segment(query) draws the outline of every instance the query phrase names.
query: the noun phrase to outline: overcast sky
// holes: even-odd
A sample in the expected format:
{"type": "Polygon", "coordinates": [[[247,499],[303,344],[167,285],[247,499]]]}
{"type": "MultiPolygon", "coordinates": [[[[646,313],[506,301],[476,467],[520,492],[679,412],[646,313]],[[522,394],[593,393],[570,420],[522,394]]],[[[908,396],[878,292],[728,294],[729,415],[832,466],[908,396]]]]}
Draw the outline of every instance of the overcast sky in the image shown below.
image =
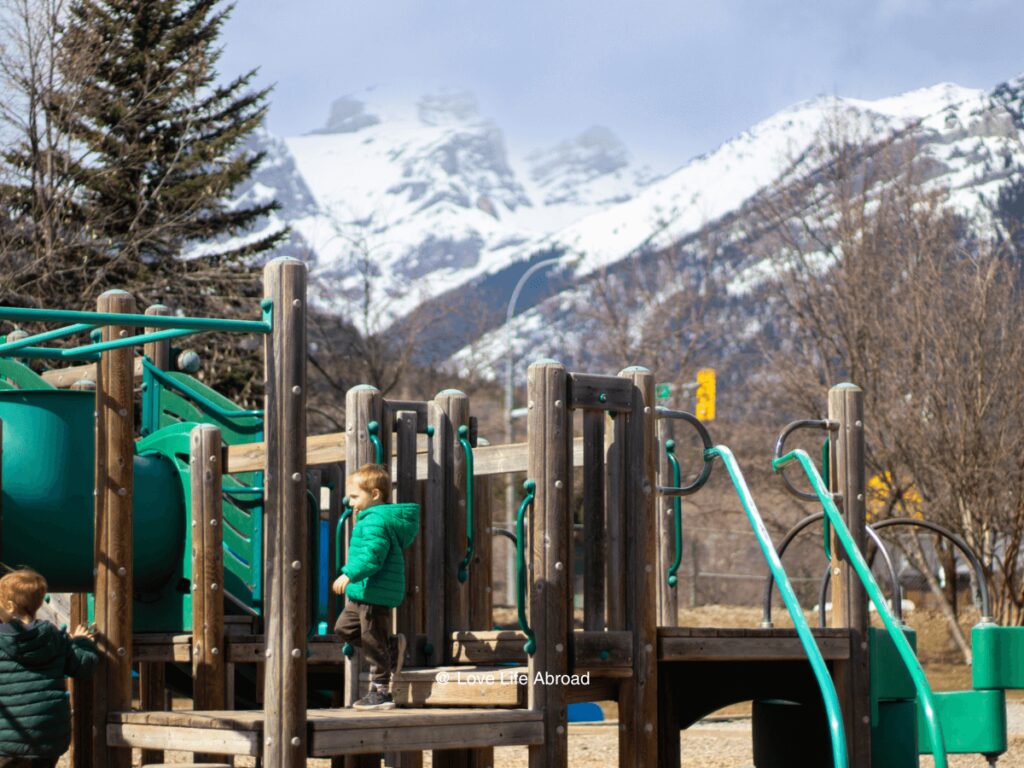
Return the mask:
{"type": "Polygon", "coordinates": [[[228,76],[258,66],[262,84],[275,84],[268,127],[280,135],[295,135],[323,125],[332,99],[378,84],[418,93],[442,87],[475,91],[484,113],[500,125],[510,142],[523,146],[547,145],[598,123],[614,130],[638,157],[664,172],[715,146],[759,120],[792,103],[826,93],[873,99],[944,81],[985,89],[1024,72],[1024,2],[1018,0],[551,0],[238,0],[225,34],[221,72],[228,76]]]}

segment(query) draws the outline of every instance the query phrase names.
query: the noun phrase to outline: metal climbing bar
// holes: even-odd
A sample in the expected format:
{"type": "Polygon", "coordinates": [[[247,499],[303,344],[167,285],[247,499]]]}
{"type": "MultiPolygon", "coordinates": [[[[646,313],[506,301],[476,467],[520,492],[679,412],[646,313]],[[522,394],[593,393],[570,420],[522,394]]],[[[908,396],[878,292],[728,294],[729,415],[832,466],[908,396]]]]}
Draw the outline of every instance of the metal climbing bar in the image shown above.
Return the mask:
{"type": "Polygon", "coordinates": [[[29,347],[41,342],[53,340],[92,330],[98,326],[91,324],[73,324],[65,327],[29,336],[17,340],[0,343],[0,356],[5,355],[22,348],[29,347]]]}
{"type": "Polygon", "coordinates": [[[784,466],[794,461],[798,462],[809,480],[819,500],[857,575],[880,616],[895,647],[908,670],[919,696],[921,709],[931,740],[936,768],[947,768],[948,764],[944,742],[934,696],[919,661],[900,627],[896,622],[862,554],[856,545],[828,489],[807,453],[801,449],[795,449],[773,460],[772,464],[774,472],[780,472],[784,466]]]}
{"type": "Polygon", "coordinates": [[[251,321],[210,318],[111,313],[65,310],[45,310],[29,308],[3,307],[0,311],[0,320],[32,322],[59,322],[88,324],[93,327],[110,325],[115,326],[159,328],[198,331],[212,331],[265,334],[272,332],[272,324],[267,320],[251,321]]]}
{"type": "Polygon", "coordinates": [[[525,512],[532,504],[535,497],[536,485],[533,480],[526,480],[523,485],[526,494],[518,510],[516,522],[517,580],[517,610],[519,625],[527,637],[527,641],[524,645],[524,651],[532,656],[536,649],[536,642],[534,633],[529,625],[525,609],[526,589],[525,532],[525,512]]]}
{"type": "Polygon", "coordinates": [[[474,467],[473,450],[469,438],[469,426],[461,425],[458,431],[459,442],[464,451],[466,463],[466,524],[467,548],[464,557],[459,566],[458,573],[458,579],[461,584],[468,580],[468,570],[472,560],[474,549],[474,467]]]}
{"type": "Polygon", "coordinates": [[[799,638],[810,663],[823,698],[830,731],[834,767],[848,766],[848,753],[840,706],[834,684],[791,584],[737,463],[729,448],[719,445],[704,451],[707,462],[719,457],[725,467],[734,485],[770,570],[778,584],[783,601],[793,621],[799,638]]]}
{"type": "Polygon", "coordinates": [[[158,381],[161,385],[176,391],[192,400],[210,412],[226,420],[236,419],[246,417],[262,417],[264,414],[263,410],[230,410],[223,407],[199,392],[189,388],[157,367],[147,358],[143,358],[143,367],[144,371],[158,381]]]}
{"type": "MultiPolygon", "coordinates": [[[[683,552],[681,497],[675,495],[672,499],[673,507],[674,538],[675,554],[673,562],[666,573],[668,587],[675,587],[678,582],[677,571],[681,564],[683,552]]],[[[672,468],[673,482],[674,487],[681,487],[681,469],[675,453],[675,441],[670,439],[665,441],[665,449],[668,460],[672,468]]]]}

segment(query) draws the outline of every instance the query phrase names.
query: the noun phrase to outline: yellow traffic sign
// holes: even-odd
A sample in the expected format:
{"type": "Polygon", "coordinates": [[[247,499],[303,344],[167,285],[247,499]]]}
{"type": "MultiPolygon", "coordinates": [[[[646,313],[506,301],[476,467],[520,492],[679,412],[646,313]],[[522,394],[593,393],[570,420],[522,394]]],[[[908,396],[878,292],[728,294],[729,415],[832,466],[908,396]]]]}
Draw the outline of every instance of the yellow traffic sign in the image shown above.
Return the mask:
{"type": "Polygon", "coordinates": [[[696,416],[702,421],[713,421],[716,414],[716,377],[714,368],[704,368],[699,370],[696,375],[697,384],[696,397],[696,416]]]}

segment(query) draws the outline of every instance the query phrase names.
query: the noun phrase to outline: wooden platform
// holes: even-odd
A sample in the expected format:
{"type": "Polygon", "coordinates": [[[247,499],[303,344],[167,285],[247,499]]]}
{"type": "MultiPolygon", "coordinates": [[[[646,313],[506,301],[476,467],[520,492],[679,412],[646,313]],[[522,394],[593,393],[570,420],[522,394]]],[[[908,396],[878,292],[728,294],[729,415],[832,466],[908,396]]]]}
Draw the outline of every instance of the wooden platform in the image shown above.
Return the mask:
{"type": "MultiPolygon", "coordinates": [[[[307,741],[309,757],[326,757],[347,754],[448,749],[457,744],[459,748],[540,744],[543,740],[543,726],[541,713],[518,709],[491,710],[471,709],[403,709],[369,712],[347,709],[329,709],[308,711],[307,741]]],[[[263,725],[263,711],[168,712],[123,712],[110,714],[107,729],[108,744],[112,746],[194,751],[218,754],[260,756],[263,725]]]]}
{"type": "MultiPolygon", "coordinates": [[[[740,628],[658,627],[658,660],[668,662],[681,661],[800,660],[807,658],[795,629],[779,628],[740,628]]],[[[812,630],[824,660],[841,660],[850,658],[850,630],[843,628],[816,628],[812,630]]]]}

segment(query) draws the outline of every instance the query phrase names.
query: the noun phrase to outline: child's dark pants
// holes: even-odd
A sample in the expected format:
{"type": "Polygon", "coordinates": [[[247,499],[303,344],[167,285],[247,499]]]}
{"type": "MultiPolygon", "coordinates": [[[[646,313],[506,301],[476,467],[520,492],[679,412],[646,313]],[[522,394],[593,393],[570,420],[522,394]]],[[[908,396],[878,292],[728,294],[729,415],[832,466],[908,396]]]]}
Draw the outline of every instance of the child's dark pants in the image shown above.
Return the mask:
{"type": "Polygon", "coordinates": [[[391,608],[359,602],[347,597],[345,607],[336,622],[334,630],[341,640],[361,649],[370,664],[370,679],[372,683],[386,690],[394,667],[395,655],[394,639],[390,634],[391,608]]]}

